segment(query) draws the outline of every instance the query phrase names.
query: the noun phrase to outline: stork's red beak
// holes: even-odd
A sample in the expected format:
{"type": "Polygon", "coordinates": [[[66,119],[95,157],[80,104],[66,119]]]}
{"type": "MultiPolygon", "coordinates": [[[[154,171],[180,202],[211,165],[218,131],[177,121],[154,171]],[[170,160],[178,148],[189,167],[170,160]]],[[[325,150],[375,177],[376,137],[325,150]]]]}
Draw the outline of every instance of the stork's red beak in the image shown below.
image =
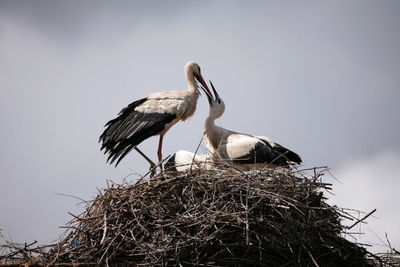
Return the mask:
{"type": "Polygon", "coordinates": [[[207,97],[208,96],[212,95],[206,83],[201,75],[202,74],[194,74],[195,78],[201,85],[202,90],[206,93],[207,97]]]}

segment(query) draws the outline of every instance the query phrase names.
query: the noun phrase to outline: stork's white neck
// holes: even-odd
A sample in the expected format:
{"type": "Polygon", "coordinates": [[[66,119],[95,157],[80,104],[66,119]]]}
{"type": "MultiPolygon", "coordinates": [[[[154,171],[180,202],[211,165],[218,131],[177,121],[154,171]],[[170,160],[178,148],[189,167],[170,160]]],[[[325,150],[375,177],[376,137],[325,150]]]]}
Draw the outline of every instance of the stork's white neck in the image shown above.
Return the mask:
{"type": "Polygon", "coordinates": [[[211,132],[213,132],[214,131],[216,126],[215,123],[215,119],[211,117],[208,117],[205,122],[205,127],[206,133],[211,132]]]}
{"type": "Polygon", "coordinates": [[[222,116],[225,110],[225,106],[224,102],[220,97],[219,101],[214,101],[210,103],[210,108],[209,115],[205,122],[205,126],[206,134],[210,142],[214,147],[216,149],[219,145],[225,129],[217,126],[215,124],[215,120],[222,116]]]}
{"type": "Polygon", "coordinates": [[[205,124],[205,131],[206,137],[211,145],[212,145],[214,149],[217,149],[221,142],[221,138],[223,134],[223,128],[220,127],[215,125],[215,118],[211,116],[210,116],[206,119],[205,124]]]}
{"type": "Polygon", "coordinates": [[[192,70],[188,69],[185,70],[185,74],[188,84],[188,91],[192,92],[193,93],[197,92],[199,95],[199,93],[196,81],[192,70]]]}
{"type": "Polygon", "coordinates": [[[219,143],[217,139],[218,135],[218,131],[216,130],[215,121],[213,118],[209,117],[208,117],[205,122],[205,135],[208,140],[208,141],[212,146],[215,149],[217,149],[219,143]]]}

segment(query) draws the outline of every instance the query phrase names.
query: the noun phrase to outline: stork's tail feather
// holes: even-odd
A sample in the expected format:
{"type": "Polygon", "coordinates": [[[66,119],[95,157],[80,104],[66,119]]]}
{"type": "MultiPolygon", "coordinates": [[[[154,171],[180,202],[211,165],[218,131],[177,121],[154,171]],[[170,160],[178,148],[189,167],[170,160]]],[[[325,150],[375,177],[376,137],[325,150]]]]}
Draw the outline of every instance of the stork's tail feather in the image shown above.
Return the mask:
{"type": "Polygon", "coordinates": [[[276,145],[273,147],[274,150],[286,158],[288,163],[302,164],[302,160],[300,156],[294,152],[278,144],[274,144],[276,145]]]}
{"type": "Polygon", "coordinates": [[[290,161],[297,164],[301,164],[302,162],[302,160],[300,156],[292,151],[288,150],[287,151],[286,153],[285,151],[285,155],[289,160],[290,161]]]}

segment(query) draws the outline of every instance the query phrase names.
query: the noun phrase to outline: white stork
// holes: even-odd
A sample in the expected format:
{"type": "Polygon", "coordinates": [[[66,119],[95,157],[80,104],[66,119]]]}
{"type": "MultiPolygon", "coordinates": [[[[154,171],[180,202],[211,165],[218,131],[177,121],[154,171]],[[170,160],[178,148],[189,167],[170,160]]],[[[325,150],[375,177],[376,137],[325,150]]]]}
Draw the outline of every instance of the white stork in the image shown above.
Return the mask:
{"type": "Polygon", "coordinates": [[[120,111],[117,118],[109,121],[105,126],[106,128],[100,137],[99,142],[102,142],[101,150],[104,150],[104,154],[109,154],[107,161],[111,164],[117,159],[116,165],[133,149],[137,150],[150,164],[152,168],[155,164],[143,153],[137,147],[141,142],[150,137],[156,135],[160,135],[157,153],[159,162],[162,162],[162,149],[163,137],[170,128],[180,120],[184,121],[194,114],[198,98],[200,93],[198,81],[201,85],[201,87],[207,94],[211,94],[201,74],[200,66],[194,62],[188,62],[184,68],[185,75],[188,83],[188,89],[180,91],[165,91],[150,94],[148,97],[135,101],[120,111]]]}
{"type": "Polygon", "coordinates": [[[210,109],[209,116],[206,120],[205,125],[205,136],[208,143],[208,148],[214,157],[231,162],[233,165],[242,170],[249,170],[259,166],[287,166],[291,164],[300,164],[302,161],[299,155],[273,141],[267,137],[250,135],[231,131],[215,125],[215,120],[222,116],[225,109],[225,105],[223,101],[219,96],[213,85],[210,81],[214,93],[214,97],[207,93],[207,97],[210,105],[210,109]]]}
{"type": "Polygon", "coordinates": [[[167,161],[164,166],[166,171],[175,172],[183,172],[187,171],[191,169],[193,170],[206,169],[211,169],[213,165],[211,161],[210,155],[206,154],[197,154],[184,150],[179,150],[170,157],[167,161]]]}

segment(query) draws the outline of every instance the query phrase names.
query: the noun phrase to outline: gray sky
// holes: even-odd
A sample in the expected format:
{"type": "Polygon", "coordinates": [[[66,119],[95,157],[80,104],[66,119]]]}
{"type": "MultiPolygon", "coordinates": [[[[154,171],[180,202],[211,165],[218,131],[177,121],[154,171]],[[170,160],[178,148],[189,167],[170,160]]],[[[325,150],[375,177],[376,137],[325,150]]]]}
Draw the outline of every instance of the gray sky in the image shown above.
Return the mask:
{"type": "MultiPolygon", "coordinates": [[[[155,91],[186,89],[182,66],[189,60],[197,61],[201,66],[204,77],[213,81],[227,105],[226,112],[218,124],[233,130],[267,136],[299,153],[303,158],[306,167],[328,165],[342,184],[335,182],[335,190],[330,202],[341,206],[368,211],[378,207],[376,218],[362,228],[369,243],[380,243],[375,234],[383,239],[386,231],[394,246],[400,247],[400,231],[396,225],[400,218],[397,206],[399,202],[400,144],[400,110],[398,102],[400,98],[400,1],[394,1],[191,1],[2,1],[0,5],[0,100],[1,146],[0,227],[4,236],[18,242],[36,239],[42,243],[54,240],[63,230],[58,228],[70,219],[67,211],[78,213],[84,206],[77,206],[78,200],[58,195],[67,194],[90,200],[96,195],[96,188],[104,187],[106,179],[121,180],[134,172],[145,173],[148,164],[135,153],[128,155],[117,168],[106,164],[106,158],[99,150],[98,138],[106,122],[114,117],[126,105],[155,91]]],[[[203,96],[198,103],[198,110],[193,118],[172,128],[165,138],[164,156],[183,148],[194,152],[202,136],[204,120],[208,113],[207,102],[203,96]]],[[[158,138],[151,138],[139,146],[155,160],[158,138]]]]}

